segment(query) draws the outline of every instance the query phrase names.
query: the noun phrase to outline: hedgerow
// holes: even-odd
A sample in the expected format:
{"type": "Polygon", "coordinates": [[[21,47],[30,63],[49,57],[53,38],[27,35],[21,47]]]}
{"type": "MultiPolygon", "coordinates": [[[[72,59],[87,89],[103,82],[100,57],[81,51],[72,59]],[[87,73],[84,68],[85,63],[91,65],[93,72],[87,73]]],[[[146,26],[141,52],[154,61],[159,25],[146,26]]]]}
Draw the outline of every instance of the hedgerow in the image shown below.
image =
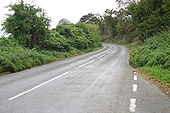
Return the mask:
{"type": "Polygon", "coordinates": [[[5,72],[16,72],[31,68],[37,66],[48,63],[54,61],[59,58],[67,57],[84,52],[92,51],[92,50],[101,46],[100,37],[98,34],[96,26],[79,23],[79,24],[72,25],[68,25],[64,26],[64,25],[57,26],[55,30],[51,30],[51,36],[50,36],[43,41],[43,46],[37,46],[31,49],[25,47],[12,37],[6,38],[0,38],[0,73],[5,72]],[[70,31],[70,35],[66,34],[70,31]]]}
{"type": "Polygon", "coordinates": [[[166,69],[170,70],[170,31],[165,31],[147,40],[146,41],[143,45],[138,46],[134,48],[132,48],[132,51],[130,57],[130,64],[135,67],[149,66],[152,67],[158,66],[164,69],[166,69]]]}

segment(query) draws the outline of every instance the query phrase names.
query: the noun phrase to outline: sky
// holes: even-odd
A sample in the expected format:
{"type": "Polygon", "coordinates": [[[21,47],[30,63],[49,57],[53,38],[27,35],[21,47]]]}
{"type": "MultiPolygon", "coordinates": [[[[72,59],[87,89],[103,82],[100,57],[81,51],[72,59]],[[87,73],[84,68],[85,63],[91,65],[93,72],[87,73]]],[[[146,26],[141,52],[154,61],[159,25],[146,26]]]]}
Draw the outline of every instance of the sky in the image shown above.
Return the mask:
{"type": "MultiPolygon", "coordinates": [[[[94,14],[98,13],[101,14],[107,9],[116,9],[116,0],[23,0],[28,3],[32,3],[37,6],[38,6],[43,9],[44,9],[47,14],[48,17],[52,20],[51,24],[51,28],[54,28],[62,18],[64,18],[68,19],[71,23],[75,23],[78,22],[81,17],[86,14],[90,13],[94,13],[94,14]]],[[[2,23],[5,18],[6,18],[5,14],[9,14],[9,12],[7,8],[4,7],[7,6],[11,3],[15,3],[19,1],[20,0],[0,0],[0,22],[2,23]]],[[[0,36],[2,33],[1,31],[0,36]]],[[[0,28],[2,28],[1,25],[0,28]]]]}

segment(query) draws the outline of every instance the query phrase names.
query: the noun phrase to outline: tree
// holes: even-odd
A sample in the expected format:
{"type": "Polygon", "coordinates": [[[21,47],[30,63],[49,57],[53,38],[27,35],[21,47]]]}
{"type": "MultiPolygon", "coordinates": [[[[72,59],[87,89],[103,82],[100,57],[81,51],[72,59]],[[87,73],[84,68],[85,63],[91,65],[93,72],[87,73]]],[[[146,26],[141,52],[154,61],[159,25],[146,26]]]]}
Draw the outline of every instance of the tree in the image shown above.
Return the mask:
{"type": "Polygon", "coordinates": [[[72,23],[68,20],[69,19],[64,18],[59,21],[59,25],[63,24],[61,25],[68,25],[72,23]]]}
{"type": "Polygon", "coordinates": [[[115,11],[112,9],[113,10],[106,9],[105,13],[103,17],[104,19],[105,29],[107,34],[111,35],[112,39],[115,35],[116,37],[117,31],[116,29],[117,19],[114,15],[115,11]]]}
{"type": "Polygon", "coordinates": [[[156,33],[166,29],[170,27],[170,18],[169,20],[170,14],[170,0],[142,0],[142,1],[138,3],[132,2],[127,8],[129,15],[131,15],[133,23],[135,24],[136,28],[136,32],[138,32],[139,39],[143,42],[145,39],[150,37],[156,34],[156,33]]]}
{"type": "Polygon", "coordinates": [[[3,30],[4,28],[6,32],[11,34],[13,38],[14,38],[22,45],[29,48],[33,48],[35,46],[43,46],[43,43],[44,39],[48,38],[48,37],[50,33],[49,29],[50,23],[50,18],[49,20],[46,16],[46,13],[40,8],[36,8],[36,6],[34,5],[28,4],[23,2],[25,1],[21,0],[21,2],[15,4],[9,5],[10,10],[8,11],[13,11],[13,13],[8,15],[7,19],[4,21],[3,26],[3,30]]]}
{"type": "Polygon", "coordinates": [[[94,15],[96,14],[89,13],[88,14],[81,17],[79,22],[81,22],[93,24],[97,24],[98,22],[98,20],[96,16],[94,15]]]}
{"type": "Polygon", "coordinates": [[[139,2],[143,0],[116,0],[116,2],[117,2],[120,9],[125,8],[126,8],[129,3],[134,2],[139,2]]]}

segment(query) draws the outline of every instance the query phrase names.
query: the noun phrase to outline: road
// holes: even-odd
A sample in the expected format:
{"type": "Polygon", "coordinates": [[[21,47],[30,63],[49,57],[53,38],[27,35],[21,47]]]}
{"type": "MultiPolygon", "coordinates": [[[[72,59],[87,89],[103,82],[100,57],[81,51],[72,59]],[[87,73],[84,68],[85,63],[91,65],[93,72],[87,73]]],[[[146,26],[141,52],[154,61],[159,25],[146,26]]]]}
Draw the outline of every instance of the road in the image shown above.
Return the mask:
{"type": "Polygon", "coordinates": [[[55,62],[20,72],[0,77],[0,113],[170,113],[170,100],[169,96],[165,95],[160,89],[153,84],[145,80],[136,73],[133,72],[131,67],[128,64],[128,52],[127,48],[116,45],[104,44],[104,47],[100,50],[82,55],[69,58],[61,61],[55,62]]]}

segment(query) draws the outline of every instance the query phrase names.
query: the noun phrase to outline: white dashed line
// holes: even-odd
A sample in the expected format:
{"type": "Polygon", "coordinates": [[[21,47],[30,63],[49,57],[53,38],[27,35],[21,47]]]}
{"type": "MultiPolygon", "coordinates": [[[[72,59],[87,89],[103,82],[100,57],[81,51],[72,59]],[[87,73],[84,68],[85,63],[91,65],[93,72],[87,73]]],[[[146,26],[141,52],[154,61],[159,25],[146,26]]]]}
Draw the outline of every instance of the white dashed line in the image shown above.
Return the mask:
{"type": "MultiPolygon", "coordinates": [[[[129,108],[130,112],[134,113],[135,112],[136,104],[136,99],[135,98],[131,98],[130,101],[130,107],[129,108]]],[[[132,91],[135,92],[137,91],[137,86],[138,88],[137,84],[133,84],[133,88],[132,91]]],[[[135,75],[133,76],[135,81],[137,80],[137,75],[135,75]]],[[[135,74],[137,73],[135,72],[134,72],[135,74]]]]}
{"type": "Polygon", "coordinates": [[[97,58],[101,58],[105,56],[105,54],[102,55],[97,58]]]}
{"type": "Polygon", "coordinates": [[[131,91],[136,92],[137,90],[137,84],[133,84],[133,90],[131,91]]]}
{"type": "Polygon", "coordinates": [[[103,57],[101,56],[98,57],[99,59],[103,57]]]}
{"type": "Polygon", "coordinates": [[[130,112],[135,112],[136,104],[136,99],[132,98],[130,100],[130,108],[129,106],[130,112]]]}
{"type": "Polygon", "coordinates": [[[88,64],[86,63],[84,64],[83,64],[77,67],[79,67],[80,68],[88,64]]]}
{"type": "Polygon", "coordinates": [[[134,75],[134,80],[137,80],[137,75],[134,75]]]}
{"type": "Polygon", "coordinates": [[[92,60],[87,63],[95,62],[94,61],[96,60],[92,60]]]}
{"type": "Polygon", "coordinates": [[[88,64],[90,62],[86,62],[88,63],[83,64],[77,67],[79,67],[79,68],[84,66],[88,64]]]}
{"type": "Polygon", "coordinates": [[[96,60],[92,60],[88,62],[77,67],[79,67],[79,68],[84,66],[96,60]]]}
{"type": "Polygon", "coordinates": [[[34,90],[42,86],[55,80],[63,76],[69,72],[66,72],[62,74],[51,79],[36,86],[30,89],[19,94],[8,99],[8,100],[12,100],[17,98],[21,96],[34,90]]]}

